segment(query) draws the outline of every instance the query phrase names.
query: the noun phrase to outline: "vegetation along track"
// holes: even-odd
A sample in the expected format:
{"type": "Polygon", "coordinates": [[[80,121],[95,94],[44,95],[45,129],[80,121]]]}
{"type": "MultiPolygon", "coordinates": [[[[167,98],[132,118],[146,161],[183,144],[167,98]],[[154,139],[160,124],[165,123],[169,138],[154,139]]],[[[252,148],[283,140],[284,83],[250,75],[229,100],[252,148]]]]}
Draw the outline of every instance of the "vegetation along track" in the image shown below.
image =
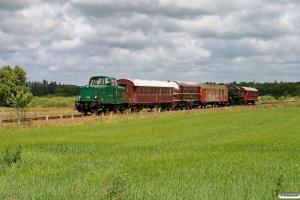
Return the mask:
{"type": "MultiPolygon", "coordinates": [[[[78,119],[88,117],[89,117],[93,114],[83,115],[85,114],[74,114],[72,115],[61,115],[51,116],[35,117],[31,117],[24,119],[24,122],[40,121],[41,122],[55,121],[70,120],[78,119]]],[[[267,103],[251,104],[247,105],[250,106],[256,106],[254,107],[261,106],[270,106],[283,105],[289,103],[293,103],[296,101],[284,101],[280,102],[273,102],[267,103]]],[[[18,119],[3,119],[2,122],[2,124],[14,123],[18,123],[18,119]]],[[[206,110],[215,109],[212,107],[207,107],[206,110]]],[[[178,110],[180,113],[180,111],[184,112],[184,110],[178,110]]],[[[108,115],[112,115],[113,113],[108,114],[108,115]]]]}
{"type": "MultiPolygon", "coordinates": [[[[86,114],[88,115],[80,114],[75,114],[71,115],[63,115],[51,116],[35,117],[27,118],[24,120],[25,122],[38,121],[46,121],[44,122],[53,121],[61,121],[66,119],[70,120],[82,118],[89,117],[94,114],[86,114]]],[[[246,106],[256,106],[254,107],[261,106],[266,106],[281,105],[289,103],[293,103],[296,101],[286,101],[282,102],[272,102],[268,103],[250,104],[246,106]]],[[[3,119],[2,122],[2,124],[14,123],[18,123],[18,119],[3,119]]],[[[208,107],[205,109],[215,109],[212,107],[208,107]]],[[[183,110],[176,110],[179,111],[185,111],[183,110]]],[[[110,115],[114,112],[112,112],[108,115],[110,115]]],[[[188,110],[187,108],[186,110],[188,110]]]]}
{"type": "MultiPolygon", "coordinates": [[[[78,115],[65,115],[51,116],[35,117],[30,118],[26,118],[25,117],[24,122],[39,121],[48,121],[69,119],[81,118],[85,117],[89,117],[91,115],[76,114],[78,115]]],[[[15,123],[19,121],[18,119],[6,119],[2,120],[3,125],[4,124],[11,123],[15,123]]]]}

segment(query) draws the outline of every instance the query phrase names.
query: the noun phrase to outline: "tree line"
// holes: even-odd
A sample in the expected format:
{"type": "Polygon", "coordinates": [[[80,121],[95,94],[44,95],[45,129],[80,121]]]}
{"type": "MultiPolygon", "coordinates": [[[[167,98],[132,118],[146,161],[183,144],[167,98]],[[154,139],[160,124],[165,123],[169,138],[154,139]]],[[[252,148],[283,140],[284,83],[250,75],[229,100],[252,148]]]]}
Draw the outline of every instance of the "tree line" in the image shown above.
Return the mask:
{"type": "MultiPolygon", "coordinates": [[[[9,98],[11,100],[19,98],[23,100],[27,98],[27,102],[32,96],[45,96],[49,95],[56,96],[74,96],[78,95],[80,90],[78,85],[67,85],[55,82],[43,80],[42,82],[36,81],[26,81],[26,71],[22,68],[17,65],[13,68],[9,66],[5,66],[0,69],[0,105],[12,104],[13,102],[8,102],[9,98]]],[[[279,82],[275,81],[272,83],[264,82],[266,83],[242,82],[238,83],[234,81],[228,84],[249,87],[255,87],[259,92],[259,96],[271,95],[277,99],[283,96],[296,96],[300,97],[300,82],[279,82]]],[[[211,82],[208,84],[216,84],[211,82]]]]}
{"type": "Polygon", "coordinates": [[[25,84],[26,87],[30,88],[33,95],[34,96],[40,96],[38,97],[50,95],[55,96],[61,96],[66,97],[79,95],[79,86],[73,85],[67,85],[51,81],[49,82],[44,79],[42,82],[36,81],[26,81],[25,84]]]}

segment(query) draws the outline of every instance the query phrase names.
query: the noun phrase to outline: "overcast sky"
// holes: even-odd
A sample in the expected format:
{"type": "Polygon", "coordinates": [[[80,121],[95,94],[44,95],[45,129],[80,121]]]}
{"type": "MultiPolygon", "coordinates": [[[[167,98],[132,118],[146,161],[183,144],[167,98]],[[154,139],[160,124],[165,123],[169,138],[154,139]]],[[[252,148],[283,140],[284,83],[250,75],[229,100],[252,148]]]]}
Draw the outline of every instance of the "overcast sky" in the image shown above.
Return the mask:
{"type": "Polygon", "coordinates": [[[194,81],[200,83],[206,82],[227,83],[234,81],[244,81],[249,82],[255,80],[260,83],[277,81],[292,82],[300,81],[300,0],[294,0],[146,0],[0,0],[0,67],[8,65],[12,67],[19,64],[27,73],[28,81],[56,81],[66,84],[85,85],[91,76],[100,75],[114,76],[118,79],[125,78],[137,78],[142,79],[194,81]]]}

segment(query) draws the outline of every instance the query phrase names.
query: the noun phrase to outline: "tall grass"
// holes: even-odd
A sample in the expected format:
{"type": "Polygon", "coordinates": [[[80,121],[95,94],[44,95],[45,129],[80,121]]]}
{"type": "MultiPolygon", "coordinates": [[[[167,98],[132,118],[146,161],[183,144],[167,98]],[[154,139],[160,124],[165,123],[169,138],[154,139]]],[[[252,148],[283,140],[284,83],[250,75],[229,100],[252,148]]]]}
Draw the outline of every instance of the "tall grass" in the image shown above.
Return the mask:
{"type": "Polygon", "coordinates": [[[29,105],[29,107],[74,107],[74,103],[76,98],[74,97],[49,97],[51,98],[43,97],[34,97],[31,101],[29,105]]]}
{"type": "Polygon", "coordinates": [[[103,120],[108,118],[95,117],[93,123],[82,123],[82,125],[46,127],[20,130],[16,129],[0,131],[0,153],[4,156],[7,145],[15,146],[22,145],[21,161],[8,165],[0,159],[0,198],[5,199],[17,198],[28,199],[109,199],[117,198],[132,199],[277,199],[275,192],[299,192],[300,179],[299,156],[300,149],[299,144],[299,109],[291,109],[247,110],[211,112],[190,112],[160,115],[154,114],[155,118],[143,114],[133,120],[126,118],[116,118],[116,122],[107,123],[103,120]],[[278,189],[278,179],[281,175],[285,178],[278,189]]]}

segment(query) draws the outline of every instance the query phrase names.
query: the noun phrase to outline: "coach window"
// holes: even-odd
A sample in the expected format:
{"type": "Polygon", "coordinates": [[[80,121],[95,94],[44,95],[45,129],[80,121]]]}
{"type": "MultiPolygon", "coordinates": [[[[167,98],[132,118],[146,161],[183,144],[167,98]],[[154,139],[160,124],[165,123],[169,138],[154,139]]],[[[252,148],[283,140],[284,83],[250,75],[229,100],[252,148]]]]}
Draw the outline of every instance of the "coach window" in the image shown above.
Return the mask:
{"type": "Polygon", "coordinates": [[[154,92],[154,88],[152,86],[151,88],[151,94],[155,93],[154,92]]]}
{"type": "Polygon", "coordinates": [[[141,94],[144,94],[144,89],[145,88],[141,87],[141,94]]]}
{"type": "Polygon", "coordinates": [[[146,87],[145,90],[146,90],[146,94],[148,94],[148,87],[146,87]]]}

